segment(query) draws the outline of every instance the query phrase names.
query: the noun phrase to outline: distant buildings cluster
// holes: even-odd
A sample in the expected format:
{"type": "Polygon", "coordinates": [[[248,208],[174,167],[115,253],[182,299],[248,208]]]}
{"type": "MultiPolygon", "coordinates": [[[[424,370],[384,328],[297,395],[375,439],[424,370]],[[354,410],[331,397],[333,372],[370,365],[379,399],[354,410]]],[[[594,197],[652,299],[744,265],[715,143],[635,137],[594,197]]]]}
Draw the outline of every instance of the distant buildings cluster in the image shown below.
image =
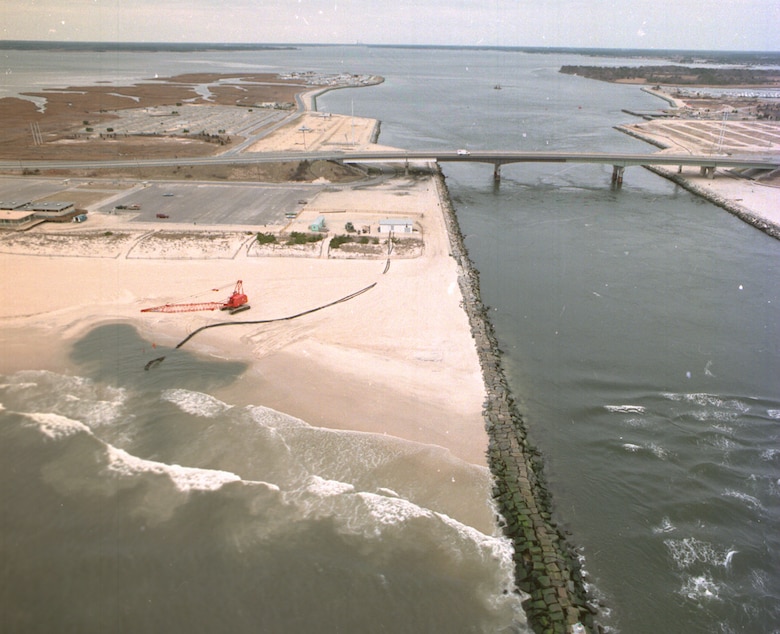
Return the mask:
{"type": "Polygon", "coordinates": [[[378,83],[382,80],[375,75],[361,75],[345,73],[333,74],[327,74],[310,71],[304,72],[290,72],[280,74],[280,78],[284,80],[299,81],[307,85],[318,86],[366,86],[378,83]]]}

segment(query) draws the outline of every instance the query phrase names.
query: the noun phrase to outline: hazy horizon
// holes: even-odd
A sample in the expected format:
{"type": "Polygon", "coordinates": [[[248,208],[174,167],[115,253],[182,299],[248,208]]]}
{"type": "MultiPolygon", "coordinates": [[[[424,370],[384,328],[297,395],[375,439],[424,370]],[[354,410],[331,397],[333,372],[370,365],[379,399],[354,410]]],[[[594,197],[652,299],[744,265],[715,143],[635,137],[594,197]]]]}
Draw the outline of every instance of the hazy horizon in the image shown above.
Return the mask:
{"type": "Polygon", "coordinates": [[[410,0],[389,3],[372,0],[204,0],[135,0],[131,3],[104,4],[101,0],[4,0],[0,36],[3,40],[60,41],[79,42],[277,43],[287,45],[364,43],[368,45],[545,47],[664,50],[780,51],[780,5],[774,0],[742,0],[715,4],[702,0],[634,0],[629,4],[606,0],[560,0],[542,3],[528,0],[496,0],[480,4],[467,0],[430,0],[423,6],[410,0]]]}
{"type": "Polygon", "coordinates": [[[17,45],[29,45],[38,48],[60,47],[65,48],[81,48],[136,49],[159,47],[168,47],[172,49],[183,49],[187,48],[200,49],[220,48],[225,50],[238,49],[249,50],[253,48],[261,49],[326,46],[331,47],[404,48],[457,49],[525,51],[582,51],[632,53],[677,54],[761,54],[775,56],[780,56],[780,50],[738,49],[704,49],[612,47],[577,46],[483,45],[423,44],[352,42],[275,42],[268,41],[244,42],[195,41],[145,41],[71,40],[5,39],[0,38],[0,49],[10,49],[17,45]]]}

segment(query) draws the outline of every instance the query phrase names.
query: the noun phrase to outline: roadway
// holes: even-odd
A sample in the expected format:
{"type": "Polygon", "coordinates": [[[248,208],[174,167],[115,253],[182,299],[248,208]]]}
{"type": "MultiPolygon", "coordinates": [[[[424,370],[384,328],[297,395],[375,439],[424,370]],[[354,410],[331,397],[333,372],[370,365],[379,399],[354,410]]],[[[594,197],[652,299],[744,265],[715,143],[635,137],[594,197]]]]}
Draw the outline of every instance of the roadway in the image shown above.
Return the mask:
{"type": "Polygon", "coordinates": [[[711,168],[780,169],[780,156],[678,155],[657,153],[647,154],[555,152],[485,151],[471,151],[467,154],[456,150],[378,150],[357,152],[336,151],[243,153],[239,155],[220,155],[204,157],[145,159],[123,159],[99,161],[72,161],[32,160],[0,161],[0,169],[89,169],[231,164],[235,165],[271,162],[328,160],[346,163],[385,162],[478,162],[499,165],[525,162],[546,163],[586,163],[605,164],[621,167],[650,165],[697,166],[711,168]]]}

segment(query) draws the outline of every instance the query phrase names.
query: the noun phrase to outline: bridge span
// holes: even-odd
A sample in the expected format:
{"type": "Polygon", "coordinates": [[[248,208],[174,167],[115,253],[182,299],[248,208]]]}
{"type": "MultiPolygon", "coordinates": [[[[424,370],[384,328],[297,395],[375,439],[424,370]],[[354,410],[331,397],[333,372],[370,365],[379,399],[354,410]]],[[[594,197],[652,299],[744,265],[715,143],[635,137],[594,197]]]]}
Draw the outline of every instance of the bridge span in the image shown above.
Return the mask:
{"type": "Polygon", "coordinates": [[[648,154],[555,152],[485,151],[456,150],[458,151],[435,151],[381,152],[373,154],[364,153],[359,157],[351,153],[345,155],[344,162],[362,162],[373,159],[419,161],[429,160],[440,162],[480,162],[494,165],[494,178],[499,181],[501,165],[506,164],[526,162],[545,163],[586,163],[607,164],[613,166],[612,182],[618,185],[622,184],[624,169],[629,166],[664,165],[677,166],[680,171],[683,166],[699,166],[702,174],[712,178],[717,168],[733,168],[774,170],[780,168],[780,156],[761,156],[699,155],[691,154],[681,155],[656,153],[648,154]]]}
{"type": "Polygon", "coordinates": [[[84,169],[203,165],[246,164],[269,162],[330,160],[345,163],[390,162],[452,162],[480,162],[494,165],[494,178],[499,181],[501,165],[525,162],[546,163],[590,163],[613,165],[612,182],[618,186],[622,183],[625,167],[632,166],[665,165],[670,166],[698,166],[704,175],[713,178],[717,168],[731,168],[754,169],[771,171],[780,168],[780,155],[737,156],[714,154],[702,155],[688,154],[684,155],[660,153],[644,154],[616,153],[550,152],[459,150],[418,150],[379,149],[363,151],[330,150],[305,152],[295,151],[252,153],[183,158],[137,159],[125,159],[94,161],[58,161],[50,160],[0,161],[0,169],[84,169]]]}

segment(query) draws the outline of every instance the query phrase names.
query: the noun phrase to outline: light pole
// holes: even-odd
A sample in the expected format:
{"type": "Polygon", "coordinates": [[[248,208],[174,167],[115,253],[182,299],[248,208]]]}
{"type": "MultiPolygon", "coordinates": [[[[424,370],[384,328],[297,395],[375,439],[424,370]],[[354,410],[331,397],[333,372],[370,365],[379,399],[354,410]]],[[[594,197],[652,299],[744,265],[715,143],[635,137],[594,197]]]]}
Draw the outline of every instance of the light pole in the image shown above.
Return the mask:
{"type": "Polygon", "coordinates": [[[303,126],[298,130],[301,131],[303,135],[303,139],[304,149],[305,151],[307,149],[305,136],[306,132],[310,131],[312,130],[306,127],[307,126],[303,126]]]}

